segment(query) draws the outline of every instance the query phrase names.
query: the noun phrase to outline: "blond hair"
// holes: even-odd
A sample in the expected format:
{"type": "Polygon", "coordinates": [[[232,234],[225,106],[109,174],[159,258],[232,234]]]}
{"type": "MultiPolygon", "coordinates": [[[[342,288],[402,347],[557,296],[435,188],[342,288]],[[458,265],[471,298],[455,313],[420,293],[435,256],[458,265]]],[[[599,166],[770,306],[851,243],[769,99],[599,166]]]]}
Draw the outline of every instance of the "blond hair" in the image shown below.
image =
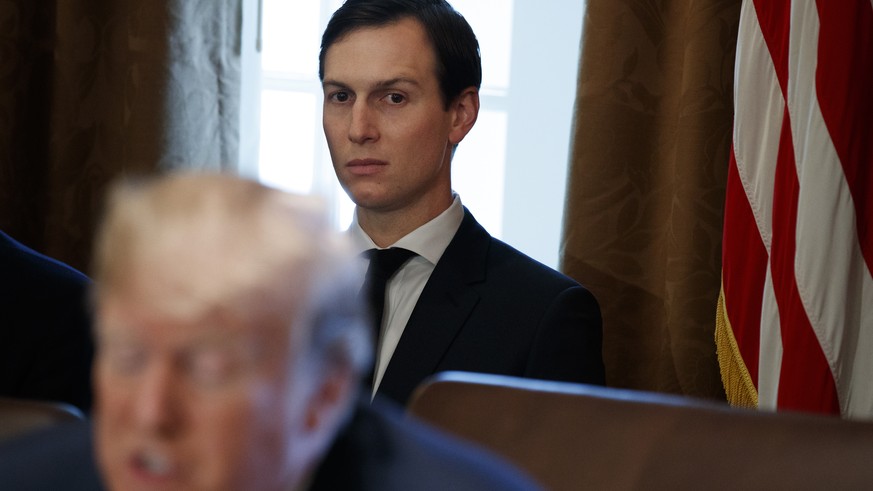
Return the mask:
{"type": "Polygon", "coordinates": [[[130,295],[177,317],[198,316],[211,309],[221,309],[249,322],[281,322],[291,329],[297,352],[350,364],[358,373],[370,362],[369,331],[357,293],[362,281],[346,237],[330,227],[323,202],[315,198],[289,194],[246,179],[222,174],[189,173],[116,183],[110,191],[106,214],[96,240],[93,299],[96,305],[114,295],[130,295]],[[130,281],[135,277],[153,281],[130,281]]]}

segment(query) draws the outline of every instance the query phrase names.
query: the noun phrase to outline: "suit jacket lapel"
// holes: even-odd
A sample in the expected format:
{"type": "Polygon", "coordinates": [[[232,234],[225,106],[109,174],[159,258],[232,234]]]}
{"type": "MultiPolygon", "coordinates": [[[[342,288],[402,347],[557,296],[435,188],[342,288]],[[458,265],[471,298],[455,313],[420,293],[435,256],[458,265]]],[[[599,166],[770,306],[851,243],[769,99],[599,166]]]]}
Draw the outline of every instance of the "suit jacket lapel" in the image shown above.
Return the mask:
{"type": "Polygon", "coordinates": [[[414,388],[425,378],[436,370],[444,355],[463,326],[479,299],[479,295],[472,286],[485,278],[485,261],[490,243],[490,236],[465,208],[465,216],[456,234],[436,266],[417,303],[384,374],[378,392],[403,402],[414,388]]]}

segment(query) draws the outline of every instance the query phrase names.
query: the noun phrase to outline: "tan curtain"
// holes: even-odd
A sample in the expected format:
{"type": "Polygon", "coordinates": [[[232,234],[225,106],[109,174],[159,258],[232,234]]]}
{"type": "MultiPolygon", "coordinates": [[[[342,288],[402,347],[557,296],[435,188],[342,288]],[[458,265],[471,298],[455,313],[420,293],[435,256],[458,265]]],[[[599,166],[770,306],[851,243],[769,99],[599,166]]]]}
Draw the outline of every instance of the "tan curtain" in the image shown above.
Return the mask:
{"type": "Polygon", "coordinates": [[[563,271],[590,287],[600,301],[604,318],[604,354],[608,385],[723,399],[713,335],[716,306],[719,291],[722,220],[725,184],[732,127],[732,82],[740,0],[657,1],[635,0],[589,0],[584,25],[572,155],[561,257],[563,271]]]}
{"type": "Polygon", "coordinates": [[[107,182],[121,174],[150,172],[179,167],[218,168],[235,166],[238,158],[239,67],[241,11],[240,0],[4,0],[0,2],[0,228],[34,248],[87,271],[91,241],[107,182]]]}

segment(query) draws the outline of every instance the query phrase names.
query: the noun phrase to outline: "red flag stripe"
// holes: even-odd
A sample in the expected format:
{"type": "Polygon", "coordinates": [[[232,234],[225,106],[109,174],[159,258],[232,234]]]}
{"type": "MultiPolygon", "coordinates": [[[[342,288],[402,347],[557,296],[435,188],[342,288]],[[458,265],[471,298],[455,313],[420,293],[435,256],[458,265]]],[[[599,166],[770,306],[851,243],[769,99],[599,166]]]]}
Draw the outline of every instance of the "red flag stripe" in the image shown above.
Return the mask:
{"type": "Polygon", "coordinates": [[[771,266],[775,293],[780,312],[783,351],[779,378],[777,408],[840,414],[840,409],[835,386],[828,362],[805,311],[797,286],[794,266],[797,208],[800,188],[797,178],[793,145],[787,113],[783,121],[783,137],[776,166],[776,186],[774,190],[774,201],[781,205],[774,207],[774,218],[773,243],[771,251],[771,266]]]}
{"type": "Polygon", "coordinates": [[[755,0],[753,2],[758,22],[772,60],[783,96],[787,93],[788,77],[788,59],[791,0],[755,0]]]}
{"type": "Polygon", "coordinates": [[[873,180],[873,94],[873,4],[868,0],[816,0],[820,26],[816,87],[819,105],[843,169],[855,204],[858,235],[868,270],[873,270],[873,195],[870,191],[873,180]]]}
{"type": "Polygon", "coordinates": [[[756,387],[758,379],[758,358],[760,339],[760,326],[763,292],[768,261],[767,252],[761,238],[752,208],[749,203],[738,172],[736,159],[732,148],[727,184],[727,201],[733,204],[725,209],[723,251],[723,284],[727,316],[731,323],[735,339],[747,370],[756,387]]]}

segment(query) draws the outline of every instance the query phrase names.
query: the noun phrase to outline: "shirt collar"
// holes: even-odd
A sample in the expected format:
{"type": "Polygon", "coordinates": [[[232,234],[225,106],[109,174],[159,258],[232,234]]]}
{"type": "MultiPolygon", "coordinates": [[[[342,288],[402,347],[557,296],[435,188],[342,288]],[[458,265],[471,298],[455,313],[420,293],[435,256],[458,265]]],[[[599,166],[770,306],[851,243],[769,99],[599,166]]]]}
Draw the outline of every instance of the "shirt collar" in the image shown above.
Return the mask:
{"type": "MultiPolygon", "coordinates": [[[[401,247],[412,251],[435,265],[438,261],[456,233],[464,217],[464,210],[459,195],[453,192],[453,203],[439,215],[400,239],[388,247],[401,247]]],[[[349,230],[357,252],[361,252],[378,247],[360,226],[355,213],[349,230]]]]}

